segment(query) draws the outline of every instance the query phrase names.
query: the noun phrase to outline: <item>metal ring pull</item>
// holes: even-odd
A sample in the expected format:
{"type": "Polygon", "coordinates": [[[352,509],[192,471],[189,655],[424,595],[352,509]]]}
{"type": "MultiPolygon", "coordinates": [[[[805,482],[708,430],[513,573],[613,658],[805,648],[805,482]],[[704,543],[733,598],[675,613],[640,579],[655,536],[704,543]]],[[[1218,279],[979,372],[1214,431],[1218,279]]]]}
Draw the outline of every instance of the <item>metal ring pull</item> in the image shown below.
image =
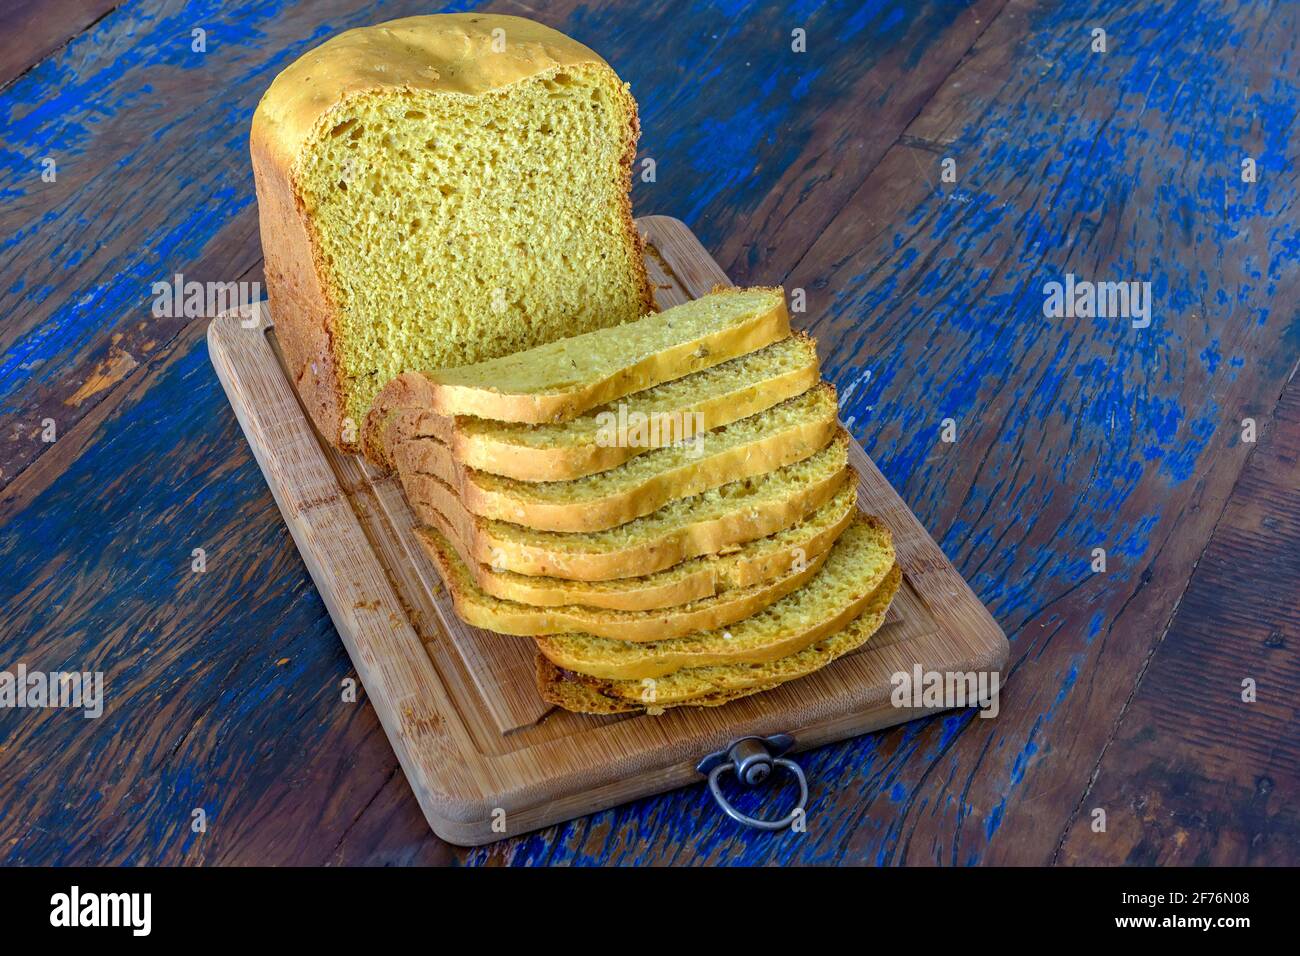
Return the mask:
{"type": "Polygon", "coordinates": [[[726,750],[713,753],[703,759],[697,766],[698,771],[707,775],[710,791],[721,809],[732,819],[746,826],[771,831],[786,829],[804,812],[808,799],[807,778],[797,763],[781,756],[793,747],[794,739],[788,735],[779,734],[768,738],[748,737],[733,742],[726,750]],[[739,781],[747,786],[758,786],[769,778],[774,767],[781,767],[794,775],[800,787],[800,798],[795,807],[785,816],[777,820],[763,820],[741,813],[723,795],[719,782],[720,775],[729,770],[734,771],[739,781]]]}

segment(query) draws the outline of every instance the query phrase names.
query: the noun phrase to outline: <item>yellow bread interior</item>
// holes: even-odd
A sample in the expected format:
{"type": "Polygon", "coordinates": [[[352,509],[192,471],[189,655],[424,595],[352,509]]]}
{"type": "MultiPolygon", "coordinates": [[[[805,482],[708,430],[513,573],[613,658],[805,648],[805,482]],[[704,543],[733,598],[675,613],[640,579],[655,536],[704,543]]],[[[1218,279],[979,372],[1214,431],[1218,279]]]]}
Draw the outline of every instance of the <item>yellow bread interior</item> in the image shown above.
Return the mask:
{"type": "Polygon", "coordinates": [[[480,472],[475,473],[474,480],[483,490],[523,502],[554,503],[580,505],[639,488],[657,476],[692,467],[695,463],[737,449],[742,449],[766,439],[810,424],[820,426],[817,432],[825,438],[805,451],[810,454],[828,441],[836,424],[837,406],[834,386],[823,384],[756,414],[697,436],[698,446],[693,442],[662,448],[638,457],[612,469],[581,478],[566,481],[526,482],[480,472]]]}
{"type": "Polygon", "coordinates": [[[568,480],[613,468],[633,457],[677,441],[688,422],[709,430],[740,420],[806,391],[818,382],[819,367],[814,341],[802,332],[709,369],[645,389],[561,423],[526,424],[496,421],[468,416],[445,416],[424,408],[402,407],[371,411],[365,442],[367,456],[384,470],[392,469],[391,450],[404,441],[432,437],[448,445],[457,460],[470,468],[524,481],[568,480]],[[611,444],[605,439],[611,427],[625,426],[631,441],[611,444]]]}
{"type": "Polygon", "coordinates": [[[640,611],[615,610],[577,605],[539,607],[496,598],[479,588],[449,541],[436,532],[430,532],[431,553],[453,601],[456,614],[466,623],[504,634],[520,636],[563,634],[578,628],[588,634],[625,641],[658,642],[707,629],[728,625],[754,614],[792,593],[818,572],[828,555],[824,552],[810,558],[789,554],[784,574],[747,587],[724,591],[683,605],[640,611]]]}
{"type": "Polygon", "coordinates": [[[733,663],[761,663],[784,657],[843,627],[858,616],[896,561],[891,534],[879,521],[862,514],[839,538],[819,570],[802,586],[749,617],[726,626],[680,637],[646,642],[614,639],[589,633],[570,633],[538,638],[538,649],[560,668],[581,674],[610,679],[636,679],[661,676],[684,668],[733,663]]]}
{"type": "Polygon", "coordinates": [[[431,404],[440,413],[531,423],[568,420],[601,404],[716,365],[790,336],[789,319],[782,288],[718,288],[712,293],[618,327],[579,334],[475,364],[427,371],[431,404]]]}
{"type": "Polygon", "coordinates": [[[465,468],[453,460],[450,448],[435,438],[412,439],[399,445],[396,454],[397,469],[403,480],[412,475],[431,475],[454,487],[466,511],[542,530],[578,532],[611,528],[650,513],[673,500],[688,497],[743,478],[760,475],[807,457],[826,445],[837,430],[837,405],[833,386],[823,384],[745,419],[701,434],[686,443],[658,449],[603,472],[568,481],[526,482],[465,468]]]}
{"type": "Polygon", "coordinates": [[[783,658],[760,664],[729,664],[684,669],[665,676],[632,680],[604,680],[563,671],[539,652],[536,661],[536,677],[540,695],[549,703],[576,712],[598,714],[642,712],[656,714],[675,706],[718,706],[742,697],[765,691],[812,673],[865,644],[883,625],[888,608],[902,581],[902,570],[895,564],[859,616],[841,630],[783,658]]]}
{"type": "Polygon", "coordinates": [[[700,555],[713,554],[797,524],[830,499],[846,483],[848,434],[841,432],[827,447],[807,458],[764,475],[733,482],[692,497],[673,501],[651,514],[603,531],[572,533],[540,531],[468,514],[447,484],[432,476],[404,476],[404,487],[418,518],[431,525],[435,511],[445,515],[476,560],[498,569],[579,580],[606,580],[654,573],[700,555]]]}
{"type": "MultiPolygon", "coordinates": [[[[828,550],[856,514],[856,490],[847,483],[832,499],[799,524],[737,547],[727,553],[696,557],[654,574],[603,581],[577,581],[551,577],[531,576],[491,568],[474,560],[450,523],[440,514],[435,514],[437,531],[449,540],[481,589],[494,597],[540,607],[579,605],[617,610],[638,611],[681,605],[717,594],[766,582],[786,573],[793,557],[809,561],[828,550]]],[[[416,530],[426,551],[437,546],[428,527],[416,530]]]]}
{"type": "MultiPolygon", "coordinates": [[[[345,412],[358,430],[373,396],[390,379],[407,369],[433,369],[472,363],[573,335],[638,319],[652,307],[628,196],[638,126],[635,103],[613,70],[591,51],[547,27],[522,19],[474,14],[415,17],[341,34],[302,57],[273,82],[254,119],[254,152],[286,171],[309,231],[318,273],[333,313],[332,346],[343,383],[345,412]]],[[[273,301],[293,290],[271,288],[273,301]]]]}
{"type": "Polygon", "coordinates": [[[458,458],[470,467],[504,476],[533,481],[577,478],[613,467],[634,456],[645,453],[677,439],[682,425],[694,421],[697,413],[704,429],[714,429],[747,417],[801,393],[816,385],[819,368],[815,345],[809,336],[798,334],[719,365],[627,396],[624,400],[599,407],[567,422],[527,425],[464,417],[455,420],[455,435],[440,423],[416,424],[412,436],[427,434],[454,443],[458,458]],[[627,422],[629,432],[642,443],[600,444],[612,423],[627,422]]]}

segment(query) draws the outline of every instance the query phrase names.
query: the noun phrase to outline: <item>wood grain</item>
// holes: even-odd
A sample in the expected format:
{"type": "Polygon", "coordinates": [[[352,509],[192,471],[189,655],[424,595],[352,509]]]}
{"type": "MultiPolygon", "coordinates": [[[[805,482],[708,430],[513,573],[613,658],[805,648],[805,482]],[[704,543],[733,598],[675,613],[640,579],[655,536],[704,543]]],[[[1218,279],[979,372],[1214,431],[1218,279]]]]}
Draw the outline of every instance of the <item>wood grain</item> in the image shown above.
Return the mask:
{"type": "Polygon", "coordinates": [[[841,389],[843,415],[884,472],[1006,626],[1013,643],[1012,674],[998,721],[946,720],[819,753],[818,775],[840,780],[819,805],[819,829],[798,843],[735,838],[686,799],[565,831],[559,851],[530,842],[469,855],[473,862],[577,861],[652,864],[678,860],[689,840],[692,860],[707,863],[1051,863],[1154,644],[1164,631],[1246,459],[1235,436],[1245,415],[1265,424],[1297,356],[1296,324],[1278,298],[1296,295],[1294,198],[1298,189],[1294,10],[1273,6],[1180,10],[1155,5],[1010,3],[783,281],[808,293],[807,326],[820,336],[827,373],[841,389]],[[1068,272],[1081,278],[1151,280],[1156,309],[1145,333],[1122,320],[1045,320],[1042,286],[1068,272]],[[1241,155],[1272,156],[1267,189],[1239,184],[1241,155]],[[1104,56],[1090,52],[1091,27],[1105,24],[1112,43],[1104,56]],[[1108,550],[1108,572],[1091,574],[1092,548],[1108,550]],[[941,441],[943,419],[956,420],[958,441],[941,441]],[[941,180],[943,158],[956,162],[957,183],[941,180]]]}
{"type": "Polygon", "coordinates": [[[1276,7],[1209,8],[1196,17],[1103,3],[1061,6],[1013,1],[908,130],[909,142],[893,148],[786,282],[810,291],[811,328],[830,346],[826,372],[839,386],[864,444],[992,609],[1007,621],[1013,662],[1003,717],[967,727],[957,750],[938,721],[914,743],[917,751],[892,777],[903,807],[879,800],[866,811],[850,792],[833,815],[853,832],[836,857],[906,863],[1051,862],[1112,729],[1168,621],[1246,459],[1236,434],[1248,414],[1265,422],[1296,357],[1294,321],[1274,304],[1300,290],[1300,274],[1288,249],[1296,230],[1289,198],[1297,188],[1293,74],[1280,69],[1294,43],[1294,11],[1276,7]],[[1046,319],[1043,284],[1071,272],[1086,279],[1152,280],[1152,327],[1135,330],[1127,319],[1046,319]],[[1269,190],[1239,184],[1239,155],[1274,155],[1269,190]],[[1113,42],[1105,55],[1089,49],[1092,24],[1105,24],[1113,42]],[[1171,76],[1196,61],[1200,96],[1171,76]],[[944,418],[956,420],[959,440],[947,446],[938,435],[944,418]],[[1094,547],[1108,550],[1107,572],[1091,573],[1094,547]],[[957,183],[939,178],[944,155],[956,163],[957,183]],[[1225,127],[1221,116],[1234,111],[1256,119],[1225,127]]]}
{"type": "Polygon", "coordinates": [[[1300,812],[1293,797],[1300,789],[1300,740],[1295,688],[1300,682],[1300,549],[1300,382],[1293,377],[1283,394],[1270,428],[1263,434],[1225,508],[1166,635],[1152,653],[1135,696],[1120,721],[1062,845],[1058,863],[1184,866],[1291,865],[1300,842],[1300,812]],[[1255,682],[1255,700],[1243,701],[1246,680],[1255,682]],[[1105,813],[1105,830],[1093,829],[1098,808],[1105,813]]]}
{"type": "Polygon", "coordinates": [[[47,57],[62,44],[86,30],[118,5],[118,0],[12,0],[0,8],[0,89],[47,57]]]}
{"type": "MultiPolygon", "coordinates": [[[[104,19],[2,91],[0,115],[8,151],[0,156],[0,234],[12,254],[0,261],[3,328],[0,548],[11,574],[0,578],[0,647],[6,661],[124,662],[108,672],[110,711],[98,724],[0,713],[8,748],[0,751],[0,842],[6,862],[373,862],[358,834],[382,833],[403,845],[432,839],[415,802],[377,824],[371,817],[401,774],[372,709],[340,700],[340,682],[355,676],[210,370],[201,321],[155,320],[149,313],[149,282],[180,272],[193,280],[261,280],[245,129],[258,95],[279,68],[332,31],[428,9],[408,2],[368,7],[351,2],[200,4],[145,0],[104,19]],[[200,18],[228,55],[190,58],[188,32],[200,18]],[[60,160],[58,183],[38,185],[32,158],[52,153],[60,160]],[[218,557],[203,575],[189,573],[190,550],[202,544],[218,557]],[[203,835],[188,830],[191,810],[206,805],[214,822],[203,835]],[[47,416],[58,421],[58,442],[40,443],[38,425],[47,416]]],[[[595,46],[634,82],[645,111],[658,104],[657,134],[689,128],[666,104],[694,104],[702,72],[721,68],[739,83],[754,75],[754,47],[704,42],[721,23],[756,22],[752,13],[675,2],[628,14],[618,3],[558,6],[539,12],[504,3],[492,8],[539,17],[595,46]],[[663,23],[674,23],[672,57],[662,55],[663,23]]],[[[939,75],[939,60],[876,67],[902,31],[932,49],[954,22],[946,4],[911,4],[895,32],[861,31],[851,49],[821,47],[889,89],[909,74],[939,75]]],[[[814,181],[798,174],[793,145],[804,142],[811,156],[834,148],[807,138],[813,114],[796,110],[783,116],[785,137],[758,139],[751,158],[790,189],[812,194],[814,181]]],[[[677,211],[707,192],[717,206],[754,196],[749,186],[675,170],[673,183],[638,183],[638,204],[677,211]]],[[[805,88],[821,97],[822,130],[829,137],[843,98],[810,75],[805,88]]],[[[805,75],[809,61],[784,60],[763,65],[765,80],[789,86],[805,75]]],[[[759,13],[778,42],[802,5],[766,4],[759,13]]],[[[710,99],[735,84],[712,85],[710,99]]]]}

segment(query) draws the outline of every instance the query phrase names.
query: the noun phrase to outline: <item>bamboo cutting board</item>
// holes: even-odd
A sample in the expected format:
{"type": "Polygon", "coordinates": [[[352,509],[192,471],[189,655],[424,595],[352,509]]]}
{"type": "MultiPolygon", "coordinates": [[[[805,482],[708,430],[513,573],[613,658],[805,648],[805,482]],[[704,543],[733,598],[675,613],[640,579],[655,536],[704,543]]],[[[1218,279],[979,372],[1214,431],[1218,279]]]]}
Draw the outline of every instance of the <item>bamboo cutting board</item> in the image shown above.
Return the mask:
{"type": "MultiPolygon", "coordinates": [[[[477,846],[703,779],[694,767],[702,757],[743,736],[789,733],[801,750],[912,719],[929,710],[892,706],[890,675],[919,666],[928,671],[997,671],[1005,664],[1009,646],[1002,631],[858,444],[850,445],[862,509],[881,518],[893,533],[904,582],[883,627],[864,647],[811,676],[717,708],[678,708],[657,716],[585,716],[552,708],[540,701],[533,681],[534,642],[468,627],[456,618],[435,570],[414,537],[415,520],[395,476],[383,476],[358,457],[341,454],[320,439],[303,412],[275,349],[273,318],[262,303],[248,313],[229,313],[212,321],[208,333],[210,356],[248,441],[433,831],[452,843],[477,846]]],[[[657,215],[637,220],[649,246],[646,260],[661,309],[703,294],[728,279],[682,222],[657,215]]]]}

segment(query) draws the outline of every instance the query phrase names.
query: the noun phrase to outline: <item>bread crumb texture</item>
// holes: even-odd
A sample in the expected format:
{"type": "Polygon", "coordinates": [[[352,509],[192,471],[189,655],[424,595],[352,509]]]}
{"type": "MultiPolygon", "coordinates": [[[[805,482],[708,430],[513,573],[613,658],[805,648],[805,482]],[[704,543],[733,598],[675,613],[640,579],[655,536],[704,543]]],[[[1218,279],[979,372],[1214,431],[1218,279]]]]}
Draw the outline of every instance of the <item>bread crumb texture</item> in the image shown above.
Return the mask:
{"type": "MultiPolygon", "coordinates": [[[[446,15],[403,19],[341,34],[301,58],[276,78],[254,120],[254,148],[287,174],[308,233],[324,299],[320,306],[338,372],[343,411],[358,425],[376,392],[397,373],[472,363],[642,317],[652,306],[629,203],[630,169],[639,128],[635,103],[613,70],[592,52],[559,33],[521,18],[480,15],[446,15]]],[[[284,299],[297,291],[290,276],[280,291],[284,299]]]]}
{"type": "MultiPolygon", "coordinates": [[[[624,414],[646,418],[682,416],[704,408],[714,411],[713,420],[724,418],[727,407],[750,408],[745,403],[760,405],[752,411],[762,411],[764,398],[774,403],[799,392],[773,394],[772,382],[791,378],[800,392],[812,385],[818,370],[815,346],[808,336],[791,337],[716,366],[653,387],[626,397],[624,414]],[[749,398],[751,392],[762,392],[755,398],[749,398]]],[[[463,417],[456,424],[468,438],[543,452],[558,448],[582,448],[598,444],[602,424],[619,411],[614,405],[604,405],[568,422],[530,425],[463,417]]],[[[727,424],[733,417],[716,423],[727,424]]]]}
{"type": "MultiPolygon", "coordinates": [[[[558,553],[617,550],[638,544],[658,542],[694,524],[715,521],[756,510],[764,505],[777,504],[796,497],[808,488],[822,486],[843,474],[847,464],[847,438],[842,434],[828,446],[810,457],[767,474],[730,483],[689,498],[677,499],[652,513],[611,529],[575,534],[533,530],[505,522],[491,520],[486,523],[497,538],[551,549],[558,553]]],[[[828,494],[803,513],[808,514],[829,498],[828,494]]]]}
{"type": "Polygon", "coordinates": [[[546,637],[538,641],[539,649],[559,667],[584,675],[626,679],[657,677],[685,668],[736,663],[762,663],[785,657],[840,629],[858,616],[896,563],[891,534],[876,520],[862,515],[832,547],[829,557],[807,584],[748,617],[726,627],[660,641],[634,642],[577,632],[546,637]]]}
{"type": "MultiPolygon", "coordinates": [[[[438,370],[430,376],[436,383],[484,390],[493,393],[531,396],[561,394],[627,375],[629,371],[674,349],[696,341],[692,351],[672,366],[654,376],[658,381],[679,378],[692,371],[717,365],[735,356],[740,343],[727,351],[712,348],[708,340],[778,316],[783,322],[774,329],[789,335],[783,289],[768,287],[721,288],[708,295],[683,303],[620,328],[616,334],[594,332],[553,341],[522,353],[508,354],[476,365],[438,370]]],[[[769,342],[783,336],[771,335],[769,342]]]]}

